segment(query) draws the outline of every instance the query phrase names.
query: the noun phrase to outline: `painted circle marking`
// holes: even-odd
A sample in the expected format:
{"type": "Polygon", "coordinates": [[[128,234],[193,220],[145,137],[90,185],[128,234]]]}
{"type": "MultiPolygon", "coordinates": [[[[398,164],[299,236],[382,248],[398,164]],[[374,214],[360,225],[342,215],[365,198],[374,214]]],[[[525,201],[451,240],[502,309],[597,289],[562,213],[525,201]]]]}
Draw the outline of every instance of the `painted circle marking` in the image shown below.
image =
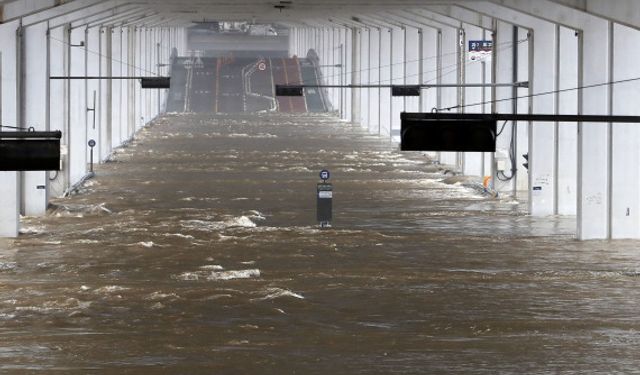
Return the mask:
{"type": "Polygon", "coordinates": [[[265,62],[260,62],[258,65],[258,69],[261,71],[265,71],[267,67],[265,62]]]}

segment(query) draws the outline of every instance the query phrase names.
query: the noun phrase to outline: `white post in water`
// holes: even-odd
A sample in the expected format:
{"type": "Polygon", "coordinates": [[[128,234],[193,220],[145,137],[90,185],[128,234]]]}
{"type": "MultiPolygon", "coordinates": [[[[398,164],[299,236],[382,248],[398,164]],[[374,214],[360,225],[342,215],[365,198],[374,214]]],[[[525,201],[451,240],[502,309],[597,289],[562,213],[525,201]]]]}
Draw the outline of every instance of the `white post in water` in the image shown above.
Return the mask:
{"type": "Polygon", "coordinates": [[[320,224],[320,228],[327,228],[331,227],[332,213],[332,203],[333,187],[331,183],[327,183],[327,181],[330,177],[330,173],[327,169],[320,172],[320,178],[324,182],[317,184],[317,220],[320,224]]]}

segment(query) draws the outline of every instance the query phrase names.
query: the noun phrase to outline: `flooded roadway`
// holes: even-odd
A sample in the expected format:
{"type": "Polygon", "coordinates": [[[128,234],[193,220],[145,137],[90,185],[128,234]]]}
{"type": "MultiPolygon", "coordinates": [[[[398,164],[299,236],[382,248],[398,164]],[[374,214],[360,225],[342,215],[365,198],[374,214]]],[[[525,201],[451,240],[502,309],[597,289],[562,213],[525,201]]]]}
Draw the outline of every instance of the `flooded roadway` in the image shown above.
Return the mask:
{"type": "Polygon", "coordinates": [[[578,242],[573,239],[575,224],[572,219],[526,217],[522,206],[512,201],[487,198],[473,189],[442,183],[443,177],[418,154],[400,154],[386,140],[330,118],[283,115],[227,118],[204,115],[171,115],[142,131],[137,141],[118,151],[112,162],[97,167],[97,175],[75,196],[58,200],[49,218],[27,218],[20,239],[0,242],[0,373],[271,374],[364,374],[631,373],[640,371],[640,247],[637,242],[578,242]],[[319,169],[330,168],[335,189],[333,230],[318,231],[315,221],[315,186],[319,169]]]}

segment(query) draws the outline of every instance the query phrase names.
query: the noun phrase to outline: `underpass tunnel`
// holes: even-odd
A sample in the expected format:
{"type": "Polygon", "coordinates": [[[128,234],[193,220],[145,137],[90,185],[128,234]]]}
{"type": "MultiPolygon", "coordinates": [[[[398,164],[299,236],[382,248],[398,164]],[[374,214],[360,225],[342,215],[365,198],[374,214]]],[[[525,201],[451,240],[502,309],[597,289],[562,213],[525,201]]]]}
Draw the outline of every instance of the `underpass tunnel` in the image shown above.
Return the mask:
{"type": "Polygon", "coordinates": [[[0,0],[0,374],[151,374],[336,375],[409,374],[636,374],[640,366],[640,252],[640,63],[640,0],[0,0]]]}
{"type": "MultiPolygon", "coordinates": [[[[115,149],[129,143],[142,128],[169,112],[229,114],[278,112],[292,114],[327,113],[340,120],[352,122],[394,144],[401,142],[401,112],[489,114],[592,115],[637,115],[637,43],[640,39],[637,3],[624,0],[605,6],[594,0],[577,7],[568,1],[456,1],[348,2],[330,5],[308,1],[269,3],[259,1],[239,4],[187,1],[177,5],[169,1],[76,0],[66,1],[0,1],[1,130],[62,131],[60,171],[0,171],[0,235],[14,238],[20,231],[20,216],[45,216],[51,198],[66,195],[92,176],[90,161],[107,162],[115,149]],[[420,97],[392,97],[389,85],[422,85],[420,97]],[[171,89],[142,89],[140,81],[144,78],[171,76],[171,89]],[[303,97],[280,97],[274,92],[277,85],[305,85],[303,97]]],[[[640,239],[640,210],[639,131],[636,124],[575,122],[507,121],[499,123],[496,152],[426,152],[423,157],[456,174],[475,178],[497,194],[527,201],[532,217],[575,216],[577,239],[640,239]]]]}

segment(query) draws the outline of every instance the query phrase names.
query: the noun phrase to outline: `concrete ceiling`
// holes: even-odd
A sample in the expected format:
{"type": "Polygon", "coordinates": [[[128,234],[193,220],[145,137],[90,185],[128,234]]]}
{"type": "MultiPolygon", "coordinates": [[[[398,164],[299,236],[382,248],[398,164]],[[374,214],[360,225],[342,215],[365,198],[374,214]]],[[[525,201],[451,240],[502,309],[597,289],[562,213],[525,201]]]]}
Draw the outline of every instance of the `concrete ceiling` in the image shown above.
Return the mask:
{"type": "MultiPolygon", "coordinates": [[[[258,23],[277,23],[289,26],[294,25],[318,25],[330,23],[329,19],[340,19],[342,25],[354,25],[352,17],[371,15],[382,17],[388,12],[409,11],[413,8],[420,8],[434,6],[469,6],[473,9],[475,4],[489,2],[499,6],[521,9],[534,7],[532,15],[538,12],[538,1],[530,0],[0,0],[0,18],[3,8],[17,8],[16,4],[22,3],[28,10],[25,14],[34,14],[45,9],[64,15],[81,10],[86,10],[96,22],[105,22],[101,15],[110,12],[109,20],[127,25],[191,25],[195,23],[211,21],[244,21],[258,23]]],[[[640,29],[640,8],[635,0],[539,0],[547,7],[552,6],[565,7],[619,22],[640,29]]],[[[5,12],[4,21],[17,18],[18,12],[12,11],[10,15],[5,12]]]]}
{"type": "Polygon", "coordinates": [[[392,9],[400,9],[433,4],[452,4],[454,1],[438,0],[351,0],[347,1],[339,0],[246,0],[185,0],[178,2],[174,0],[141,0],[136,2],[144,3],[146,8],[151,9],[163,15],[187,21],[195,21],[200,22],[204,20],[219,21],[234,21],[279,22],[295,23],[327,18],[332,16],[364,14],[392,9]]]}

